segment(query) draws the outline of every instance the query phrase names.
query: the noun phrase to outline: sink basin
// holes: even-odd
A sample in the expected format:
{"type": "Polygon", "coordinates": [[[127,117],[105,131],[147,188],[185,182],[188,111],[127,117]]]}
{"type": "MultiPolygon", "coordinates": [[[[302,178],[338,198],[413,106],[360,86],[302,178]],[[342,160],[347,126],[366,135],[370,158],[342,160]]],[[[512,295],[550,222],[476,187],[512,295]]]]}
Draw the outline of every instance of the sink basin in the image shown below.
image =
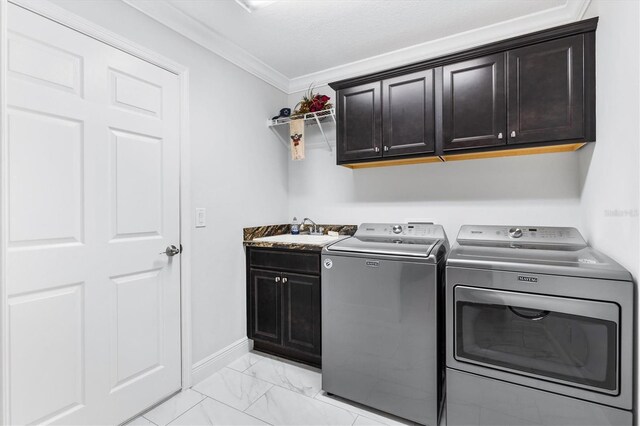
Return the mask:
{"type": "Polygon", "coordinates": [[[300,244],[323,245],[333,242],[347,237],[343,235],[338,236],[320,235],[300,235],[284,234],[282,235],[278,235],[266,237],[255,238],[253,241],[262,242],[272,242],[281,243],[300,244]]]}

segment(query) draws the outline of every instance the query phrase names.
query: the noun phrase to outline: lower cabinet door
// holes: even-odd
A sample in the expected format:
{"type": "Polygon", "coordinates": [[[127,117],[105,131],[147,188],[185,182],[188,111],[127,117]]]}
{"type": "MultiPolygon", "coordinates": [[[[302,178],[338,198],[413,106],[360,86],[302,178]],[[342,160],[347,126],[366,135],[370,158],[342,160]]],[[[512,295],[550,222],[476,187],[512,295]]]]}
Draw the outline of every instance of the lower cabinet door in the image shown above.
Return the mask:
{"type": "Polygon", "coordinates": [[[256,269],[250,269],[249,296],[249,337],[253,339],[280,344],[282,339],[281,320],[281,292],[282,278],[280,273],[273,272],[256,269]]]}
{"type": "Polygon", "coordinates": [[[282,295],[283,307],[283,346],[317,355],[321,355],[321,308],[320,277],[313,276],[283,273],[282,295]]]}

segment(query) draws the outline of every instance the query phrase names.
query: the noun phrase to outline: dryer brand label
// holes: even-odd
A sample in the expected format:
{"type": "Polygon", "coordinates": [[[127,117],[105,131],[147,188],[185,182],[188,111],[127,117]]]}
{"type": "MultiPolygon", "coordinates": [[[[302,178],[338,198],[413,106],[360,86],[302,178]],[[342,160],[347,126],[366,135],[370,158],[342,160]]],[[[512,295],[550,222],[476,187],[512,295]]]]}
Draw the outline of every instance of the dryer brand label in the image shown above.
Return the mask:
{"type": "Polygon", "coordinates": [[[366,260],[365,262],[366,266],[373,267],[379,267],[380,262],[379,261],[371,260],[366,260]]]}
{"type": "Polygon", "coordinates": [[[533,283],[537,283],[538,282],[538,278],[537,277],[527,276],[518,276],[518,281],[525,282],[533,283]]]}

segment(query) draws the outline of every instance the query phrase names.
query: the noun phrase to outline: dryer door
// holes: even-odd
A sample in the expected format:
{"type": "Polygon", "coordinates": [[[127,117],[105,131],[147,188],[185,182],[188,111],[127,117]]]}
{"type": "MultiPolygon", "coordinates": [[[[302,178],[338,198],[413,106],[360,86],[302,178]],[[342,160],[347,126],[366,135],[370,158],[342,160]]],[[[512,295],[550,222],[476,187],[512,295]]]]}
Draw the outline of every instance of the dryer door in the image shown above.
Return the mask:
{"type": "Polygon", "coordinates": [[[619,395],[619,306],[613,303],[462,286],[456,286],[454,290],[455,298],[455,310],[454,314],[455,332],[454,356],[458,361],[477,364],[492,368],[612,395],[619,395]]]}

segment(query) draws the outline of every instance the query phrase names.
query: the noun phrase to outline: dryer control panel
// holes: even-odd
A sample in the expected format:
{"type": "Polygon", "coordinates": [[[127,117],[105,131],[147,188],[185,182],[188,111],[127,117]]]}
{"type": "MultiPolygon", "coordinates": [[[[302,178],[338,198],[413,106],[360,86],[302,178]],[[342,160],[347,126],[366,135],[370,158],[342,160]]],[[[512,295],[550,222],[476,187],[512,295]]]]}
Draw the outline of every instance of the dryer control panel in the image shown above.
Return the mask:
{"type": "Polygon", "coordinates": [[[552,245],[576,247],[586,247],[587,243],[577,229],[569,227],[547,227],[525,226],[498,226],[476,225],[462,225],[457,240],[460,244],[489,245],[493,244],[502,245],[506,243],[531,244],[552,245]]]}

